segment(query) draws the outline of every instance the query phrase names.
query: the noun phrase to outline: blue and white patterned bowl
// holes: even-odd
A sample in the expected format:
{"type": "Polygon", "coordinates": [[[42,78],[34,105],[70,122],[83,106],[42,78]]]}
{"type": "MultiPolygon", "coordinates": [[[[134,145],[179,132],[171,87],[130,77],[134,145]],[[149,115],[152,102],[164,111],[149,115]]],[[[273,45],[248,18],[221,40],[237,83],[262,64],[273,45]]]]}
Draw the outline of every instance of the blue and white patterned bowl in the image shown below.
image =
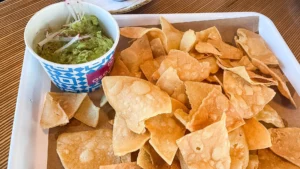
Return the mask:
{"type": "Polygon", "coordinates": [[[113,46],[107,53],[92,61],[81,64],[60,64],[48,61],[39,56],[35,51],[38,42],[44,38],[44,33],[49,28],[53,30],[58,29],[64,24],[69,14],[66,6],[64,2],[60,2],[46,7],[37,12],[28,22],[25,29],[24,36],[25,43],[29,51],[34,57],[38,59],[54,84],[63,91],[74,92],[89,92],[93,91],[101,86],[101,80],[112,68],[114,61],[114,53],[119,40],[119,26],[111,14],[98,6],[84,2],[81,2],[81,9],[87,14],[92,14],[98,17],[101,23],[105,33],[114,40],[113,46]]]}

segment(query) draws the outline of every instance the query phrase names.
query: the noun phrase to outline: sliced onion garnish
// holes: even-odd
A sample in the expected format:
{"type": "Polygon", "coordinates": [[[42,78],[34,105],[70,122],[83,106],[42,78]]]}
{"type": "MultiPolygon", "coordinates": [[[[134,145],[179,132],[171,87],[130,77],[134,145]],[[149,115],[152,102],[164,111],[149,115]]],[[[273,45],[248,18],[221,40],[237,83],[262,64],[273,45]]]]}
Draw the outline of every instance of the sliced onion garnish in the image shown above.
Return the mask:
{"type": "Polygon", "coordinates": [[[74,10],[70,4],[71,3],[67,0],[65,1],[67,8],[74,19],[76,21],[80,19],[78,18],[77,17],[77,16],[74,11],[74,10]]]}
{"type": "Polygon", "coordinates": [[[70,13],[67,18],[65,25],[66,23],[66,25],[70,23],[71,15],[70,13]]]}
{"type": "Polygon", "coordinates": [[[58,53],[67,48],[77,41],[79,40],[80,35],[78,35],[80,34],[76,35],[73,39],[63,46],[55,51],[54,53],[58,53]]]}
{"type": "Polygon", "coordinates": [[[58,32],[55,32],[49,35],[48,33],[48,38],[46,35],[46,38],[38,43],[39,46],[41,47],[52,40],[53,38],[61,33],[61,31],[56,31],[58,32]]]}
{"type": "MultiPolygon", "coordinates": [[[[61,41],[66,42],[70,41],[74,38],[76,37],[69,37],[57,36],[50,41],[61,41]]],[[[91,35],[83,35],[85,36],[81,36],[77,39],[79,40],[88,39],[86,38],[91,38],[91,35]]]]}

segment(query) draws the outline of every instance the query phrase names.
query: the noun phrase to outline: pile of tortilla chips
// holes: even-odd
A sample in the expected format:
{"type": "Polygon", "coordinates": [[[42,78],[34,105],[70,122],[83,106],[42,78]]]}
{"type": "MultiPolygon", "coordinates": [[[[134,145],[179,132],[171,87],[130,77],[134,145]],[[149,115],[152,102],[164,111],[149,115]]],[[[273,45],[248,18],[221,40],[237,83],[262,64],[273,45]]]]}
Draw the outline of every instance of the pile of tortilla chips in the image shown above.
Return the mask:
{"type": "Polygon", "coordinates": [[[101,130],[91,131],[84,133],[63,134],[58,139],[58,153],[65,168],[72,168],[76,165],[81,168],[129,168],[161,169],[168,168],[197,169],[207,168],[226,169],[239,169],[300,168],[300,128],[285,128],[283,121],[277,112],[269,104],[276,94],[274,87],[296,107],[295,103],[280,73],[277,59],[260,35],[245,29],[238,29],[235,39],[236,47],[223,41],[221,35],[215,26],[198,32],[191,30],[184,32],[175,28],[166,19],[161,17],[161,28],[126,27],[120,29],[121,35],[134,40],[129,47],[115,55],[116,61],[110,75],[103,78],[102,83],[106,99],[116,112],[114,120],[110,122],[113,126],[111,135],[101,130]],[[134,153],[137,157],[122,161],[118,158],[125,158],[134,153]],[[274,127],[267,130],[265,123],[274,127]],[[73,140],[78,139],[78,143],[73,140]]]}

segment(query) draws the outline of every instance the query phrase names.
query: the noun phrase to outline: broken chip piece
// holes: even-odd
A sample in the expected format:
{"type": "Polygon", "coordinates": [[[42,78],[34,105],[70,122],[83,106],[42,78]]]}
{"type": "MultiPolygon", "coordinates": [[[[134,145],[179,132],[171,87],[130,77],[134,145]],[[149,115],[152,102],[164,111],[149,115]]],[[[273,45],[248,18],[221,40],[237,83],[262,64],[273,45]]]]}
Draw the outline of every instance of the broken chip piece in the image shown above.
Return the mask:
{"type": "Polygon", "coordinates": [[[262,121],[264,122],[273,124],[275,126],[280,128],[285,127],[285,126],[282,119],[276,111],[277,110],[274,110],[271,106],[267,104],[263,109],[263,110],[259,112],[256,116],[254,116],[258,121],[262,121]]]}

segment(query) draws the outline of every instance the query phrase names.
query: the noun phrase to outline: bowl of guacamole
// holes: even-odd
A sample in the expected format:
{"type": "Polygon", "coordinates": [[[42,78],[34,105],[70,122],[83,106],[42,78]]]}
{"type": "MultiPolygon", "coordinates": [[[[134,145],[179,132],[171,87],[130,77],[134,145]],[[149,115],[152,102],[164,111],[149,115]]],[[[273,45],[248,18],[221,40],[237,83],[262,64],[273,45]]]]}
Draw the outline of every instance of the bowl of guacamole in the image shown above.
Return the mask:
{"type": "Polygon", "coordinates": [[[63,91],[74,92],[90,92],[100,87],[102,78],[110,72],[114,62],[114,53],[119,40],[119,27],[112,15],[100,7],[86,2],[72,0],[51,4],[37,12],[29,21],[26,26],[24,33],[24,39],[27,49],[40,63],[54,84],[63,91]]]}

